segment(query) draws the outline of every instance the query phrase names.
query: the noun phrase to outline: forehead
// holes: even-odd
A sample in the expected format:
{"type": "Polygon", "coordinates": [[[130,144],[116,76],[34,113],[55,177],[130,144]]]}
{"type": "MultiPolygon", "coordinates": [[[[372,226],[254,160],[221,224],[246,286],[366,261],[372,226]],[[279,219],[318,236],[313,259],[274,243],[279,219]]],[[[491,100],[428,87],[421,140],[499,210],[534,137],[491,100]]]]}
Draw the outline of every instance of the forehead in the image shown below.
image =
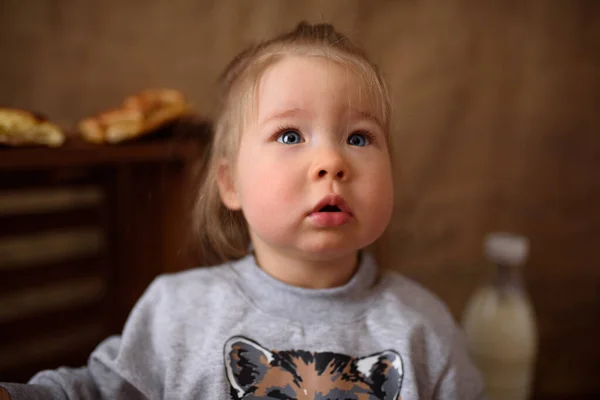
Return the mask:
{"type": "Polygon", "coordinates": [[[381,116],[377,106],[379,102],[373,86],[369,84],[369,80],[358,72],[356,68],[325,57],[292,55],[286,56],[267,67],[260,78],[255,91],[255,114],[259,120],[271,114],[284,112],[288,110],[302,110],[309,111],[328,110],[340,113],[351,111],[362,114],[375,116],[382,123],[381,116]]]}

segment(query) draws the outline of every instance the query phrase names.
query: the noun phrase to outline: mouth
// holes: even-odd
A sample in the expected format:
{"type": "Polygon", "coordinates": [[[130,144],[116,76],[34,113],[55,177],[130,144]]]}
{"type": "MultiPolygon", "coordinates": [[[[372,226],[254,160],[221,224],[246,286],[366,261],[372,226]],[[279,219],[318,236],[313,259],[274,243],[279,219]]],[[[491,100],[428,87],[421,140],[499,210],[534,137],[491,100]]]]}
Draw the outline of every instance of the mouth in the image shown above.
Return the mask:
{"type": "Polygon", "coordinates": [[[350,208],[341,195],[332,195],[325,196],[321,201],[318,202],[309,215],[309,219],[313,225],[321,229],[327,229],[341,227],[349,223],[353,218],[353,216],[350,208]]]}
{"type": "Polygon", "coordinates": [[[327,205],[319,210],[319,212],[341,212],[340,208],[337,206],[333,205],[327,205]]]}
{"type": "Polygon", "coordinates": [[[338,195],[329,195],[324,197],[321,201],[319,201],[313,209],[311,214],[318,213],[344,213],[352,215],[351,209],[345,201],[342,196],[338,195]]]}

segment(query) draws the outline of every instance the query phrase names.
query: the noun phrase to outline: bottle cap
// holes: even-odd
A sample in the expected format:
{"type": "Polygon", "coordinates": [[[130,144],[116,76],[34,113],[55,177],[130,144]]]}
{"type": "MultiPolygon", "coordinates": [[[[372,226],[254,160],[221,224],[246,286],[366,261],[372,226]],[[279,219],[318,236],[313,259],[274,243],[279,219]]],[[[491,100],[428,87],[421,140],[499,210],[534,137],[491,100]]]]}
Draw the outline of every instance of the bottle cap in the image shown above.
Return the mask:
{"type": "Polygon", "coordinates": [[[529,249],[529,241],[527,237],[516,234],[504,232],[494,232],[487,235],[484,240],[484,251],[488,259],[497,264],[512,266],[519,266],[524,264],[527,258],[529,249]]]}

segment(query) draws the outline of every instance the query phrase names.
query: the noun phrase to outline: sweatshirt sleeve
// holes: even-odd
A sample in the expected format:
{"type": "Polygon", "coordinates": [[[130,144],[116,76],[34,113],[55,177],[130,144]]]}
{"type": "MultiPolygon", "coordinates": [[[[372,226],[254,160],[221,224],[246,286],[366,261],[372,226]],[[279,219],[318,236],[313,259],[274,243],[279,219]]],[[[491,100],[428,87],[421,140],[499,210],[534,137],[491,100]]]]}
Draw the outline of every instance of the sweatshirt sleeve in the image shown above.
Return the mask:
{"type": "Polygon", "coordinates": [[[467,350],[462,333],[456,326],[453,335],[452,345],[441,375],[436,385],[433,399],[438,400],[476,400],[485,399],[483,381],[480,373],[472,362],[467,350]]]}
{"type": "Polygon", "coordinates": [[[7,390],[12,400],[69,399],[93,400],[98,399],[142,399],[162,397],[162,388],[164,365],[162,358],[164,345],[167,335],[165,324],[161,322],[161,312],[164,307],[162,278],[158,278],[149,287],[133,309],[125,325],[122,335],[110,337],[99,344],[90,356],[86,367],[78,368],[61,368],[39,372],[26,384],[0,383],[0,386],[7,390]]]}

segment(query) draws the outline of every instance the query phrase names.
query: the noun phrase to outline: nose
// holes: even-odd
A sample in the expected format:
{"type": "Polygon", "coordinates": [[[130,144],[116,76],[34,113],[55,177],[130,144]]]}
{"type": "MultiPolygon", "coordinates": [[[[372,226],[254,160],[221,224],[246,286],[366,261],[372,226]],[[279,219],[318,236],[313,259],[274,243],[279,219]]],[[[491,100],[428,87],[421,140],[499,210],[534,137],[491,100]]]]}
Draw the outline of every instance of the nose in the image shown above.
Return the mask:
{"type": "Polygon", "coordinates": [[[328,149],[328,150],[320,152],[317,156],[311,172],[312,177],[316,180],[325,179],[330,179],[334,180],[345,181],[349,179],[349,166],[341,153],[337,150],[333,149],[328,149]]]}

